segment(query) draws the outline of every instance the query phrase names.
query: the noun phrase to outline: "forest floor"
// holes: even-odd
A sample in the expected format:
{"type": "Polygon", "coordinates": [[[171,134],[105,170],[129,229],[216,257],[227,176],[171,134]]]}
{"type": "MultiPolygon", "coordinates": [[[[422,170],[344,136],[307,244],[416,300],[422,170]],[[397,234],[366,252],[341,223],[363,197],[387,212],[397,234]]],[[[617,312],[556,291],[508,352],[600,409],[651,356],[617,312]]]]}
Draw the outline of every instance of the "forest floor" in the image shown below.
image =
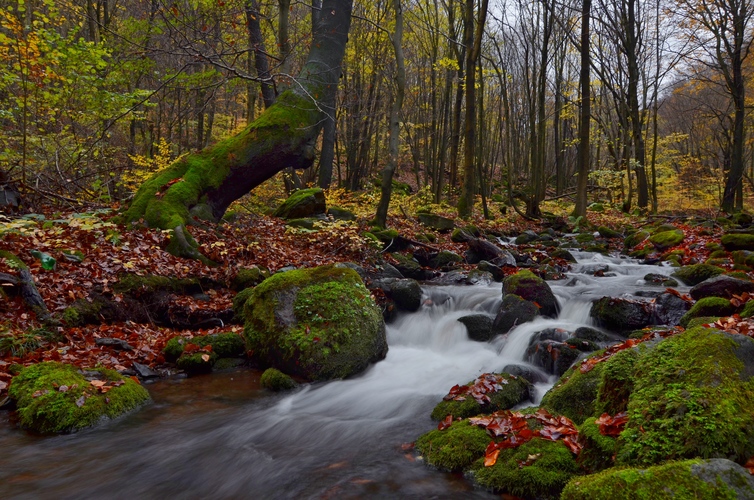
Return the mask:
{"type": "MultiPolygon", "coordinates": [[[[238,271],[245,268],[262,267],[274,272],[286,266],[307,267],[346,261],[371,269],[383,259],[392,259],[362,233],[369,230],[367,214],[352,223],[337,223],[316,232],[290,229],[283,220],[241,207],[233,221],[211,230],[192,229],[203,253],[219,265],[211,268],[199,262],[177,258],[164,251],[168,236],[159,230],[127,228],[112,222],[118,210],[106,209],[84,212],[59,212],[52,208],[20,216],[0,216],[0,249],[14,253],[29,267],[41,296],[53,317],[60,319],[57,325],[43,324],[25,305],[21,297],[4,296],[0,305],[0,406],[6,397],[13,364],[27,365],[43,361],[60,361],[84,367],[100,366],[123,371],[132,367],[135,361],[159,371],[167,366],[161,352],[167,341],[176,335],[191,336],[233,331],[240,334],[244,326],[237,324],[202,330],[181,330],[148,323],[122,322],[69,326],[62,320],[64,311],[77,301],[90,301],[93,289],[117,302],[122,298],[112,287],[125,273],[183,278],[199,277],[221,284],[206,291],[203,298],[175,297],[172,303],[183,311],[227,312],[232,306],[233,291],[230,284],[238,271]],[[32,249],[44,252],[57,259],[56,268],[47,271],[31,253],[32,249]],[[134,349],[124,350],[95,343],[98,338],[121,339],[134,349]]],[[[719,240],[722,229],[700,231],[701,226],[686,224],[688,215],[671,215],[664,217],[685,231],[683,263],[704,262],[708,253],[706,243],[719,240]]],[[[482,230],[512,236],[529,229],[539,232],[544,229],[543,224],[511,214],[488,222],[479,218],[458,225],[473,223],[482,230]]],[[[646,225],[657,220],[628,216],[612,209],[602,213],[589,212],[590,227],[607,226],[621,232],[626,228],[646,225]]],[[[389,218],[387,226],[412,239],[429,231],[402,209],[403,214],[389,218]]],[[[450,233],[438,233],[431,247],[463,254],[466,245],[450,241],[450,233]]],[[[7,259],[0,259],[0,273],[16,274],[18,265],[7,259]]],[[[622,250],[623,239],[610,240],[610,250],[622,250]]],[[[352,204],[364,211],[363,204],[355,199],[352,204]]],[[[462,269],[475,267],[461,264],[462,269]]]]}

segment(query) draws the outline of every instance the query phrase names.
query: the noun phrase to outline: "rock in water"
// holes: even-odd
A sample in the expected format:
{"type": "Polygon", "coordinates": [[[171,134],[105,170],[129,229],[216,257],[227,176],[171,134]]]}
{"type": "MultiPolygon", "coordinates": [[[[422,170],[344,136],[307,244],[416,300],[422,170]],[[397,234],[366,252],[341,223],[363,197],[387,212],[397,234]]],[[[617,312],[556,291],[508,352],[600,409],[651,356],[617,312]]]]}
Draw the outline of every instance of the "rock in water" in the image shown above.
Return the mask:
{"type": "Polygon", "coordinates": [[[363,371],[370,363],[383,359],[387,352],[384,321],[380,312],[358,274],[353,269],[324,266],[316,268],[296,270],[275,274],[253,289],[244,306],[246,348],[262,363],[277,368],[286,373],[309,380],[325,380],[347,377],[363,371]]]}

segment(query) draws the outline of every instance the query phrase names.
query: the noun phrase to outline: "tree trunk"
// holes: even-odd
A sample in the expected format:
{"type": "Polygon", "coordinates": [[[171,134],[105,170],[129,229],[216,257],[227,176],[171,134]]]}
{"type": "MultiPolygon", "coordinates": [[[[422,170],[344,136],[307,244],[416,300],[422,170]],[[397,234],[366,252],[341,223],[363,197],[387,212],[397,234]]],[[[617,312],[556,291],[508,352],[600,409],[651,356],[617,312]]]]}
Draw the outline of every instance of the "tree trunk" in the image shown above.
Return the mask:
{"type": "Polygon", "coordinates": [[[314,146],[322,126],[324,113],[318,101],[331,102],[337,87],[350,23],[352,0],[325,0],[322,7],[325,14],[318,19],[308,58],[294,85],[279,96],[276,102],[240,133],[200,152],[183,157],[144,183],[136,194],[132,203],[124,214],[124,219],[131,223],[143,218],[149,226],[172,230],[169,250],[176,255],[206,260],[197,249],[198,245],[185,228],[196,219],[218,221],[231,203],[286,167],[307,168],[313,164],[314,146]]]}
{"type": "Polygon", "coordinates": [[[583,0],[581,18],[580,50],[581,58],[580,78],[579,79],[581,92],[580,107],[579,139],[576,200],[574,211],[574,216],[586,216],[588,179],[590,164],[590,130],[591,108],[590,81],[589,22],[591,7],[591,0],[583,0]]]}
{"type": "Polygon", "coordinates": [[[394,80],[394,85],[391,97],[391,106],[389,122],[389,156],[387,164],[383,170],[381,184],[381,197],[376,211],[375,224],[380,227],[386,227],[386,222],[392,188],[392,180],[398,162],[399,148],[400,116],[404,98],[406,79],[404,56],[402,47],[403,29],[403,17],[401,0],[393,0],[393,6],[396,15],[395,28],[390,38],[395,53],[396,65],[394,80]]]}

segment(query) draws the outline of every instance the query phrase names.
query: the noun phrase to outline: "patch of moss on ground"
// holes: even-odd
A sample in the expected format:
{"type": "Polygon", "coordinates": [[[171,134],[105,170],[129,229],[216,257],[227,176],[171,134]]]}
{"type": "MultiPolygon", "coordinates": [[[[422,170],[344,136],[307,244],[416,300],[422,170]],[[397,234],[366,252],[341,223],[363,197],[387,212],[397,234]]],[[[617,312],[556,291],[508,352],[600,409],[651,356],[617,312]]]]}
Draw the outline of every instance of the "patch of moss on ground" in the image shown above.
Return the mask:
{"type": "MultiPolygon", "coordinates": [[[[463,401],[450,400],[441,402],[436,405],[431,414],[431,418],[436,421],[443,420],[449,413],[455,418],[466,418],[485,413],[491,413],[496,411],[509,409],[526,400],[530,397],[531,384],[522,377],[513,377],[507,373],[499,374],[508,382],[502,385],[498,391],[486,393],[491,402],[483,405],[479,404],[470,394],[466,394],[463,401]]],[[[473,381],[466,385],[473,385],[473,381]]]]}
{"type": "MultiPolygon", "coordinates": [[[[754,398],[754,376],[747,379],[742,376],[743,364],[736,356],[737,343],[727,334],[716,330],[699,327],[663,340],[639,359],[635,367],[634,387],[628,405],[629,422],[620,437],[621,447],[617,457],[617,463],[629,465],[651,465],[665,461],[697,457],[708,458],[728,458],[742,463],[754,454],[754,414],[751,410],[751,402],[754,398]]],[[[744,336],[745,342],[752,341],[744,336]]]]}
{"type": "Polygon", "coordinates": [[[105,394],[100,393],[82,374],[75,366],[52,362],[43,362],[23,369],[12,381],[9,390],[9,396],[16,402],[19,424],[23,427],[43,434],[71,432],[92,426],[107,418],[115,418],[146,403],[150,398],[148,393],[141,385],[129,378],[124,378],[113,370],[97,369],[101,381],[123,383],[117,387],[113,387],[105,394]]]}
{"type": "Polygon", "coordinates": [[[243,338],[237,334],[232,332],[201,336],[192,337],[191,342],[202,347],[210,345],[213,353],[222,358],[229,357],[235,357],[243,355],[245,351],[245,344],[243,338]]]}
{"type": "Polygon", "coordinates": [[[588,471],[593,472],[605,469],[612,466],[618,447],[618,442],[615,437],[607,436],[600,433],[599,426],[595,423],[596,417],[590,417],[583,422],[579,427],[579,443],[584,446],[577,459],[579,466],[588,471]]]}
{"type": "Polygon", "coordinates": [[[473,464],[473,480],[480,485],[496,492],[511,494],[521,498],[556,499],[560,497],[560,493],[571,478],[581,473],[573,455],[561,441],[554,442],[542,439],[534,439],[517,448],[501,450],[496,463],[490,467],[485,467],[483,458],[473,464]],[[537,457],[529,465],[521,466],[533,457],[537,457]]]}
{"type": "Polygon", "coordinates": [[[448,429],[442,431],[436,430],[431,431],[419,437],[416,442],[416,448],[422,455],[427,463],[442,470],[451,471],[460,471],[467,468],[479,458],[484,456],[485,451],[491,439],[484,429],[469,424],[468,420],[455,421],[448,429]]]}
{"type": "Polygon", "coordinates": [[[692,468],[700,464],[702,460],[690,460],[669,463],[645,469],[611,469],[592,475],[572,479],[563,491],[561,498],[565,500],[637,500],[664,499],[735,500],[741,497],[732,489],[719,480],[714,483],[709,482],[692,473],[692,468]]]}
{"type": "Polygon", "coordinates": [[[633,388],[634,367],[640,356],[637,349],[627,349],[613,355],[610,359],[604,362],[605,366],[602,371],[598,388],[595,409],[598,414],[605,412],[611,415],[626,411],[630,395],[633,388]]]}

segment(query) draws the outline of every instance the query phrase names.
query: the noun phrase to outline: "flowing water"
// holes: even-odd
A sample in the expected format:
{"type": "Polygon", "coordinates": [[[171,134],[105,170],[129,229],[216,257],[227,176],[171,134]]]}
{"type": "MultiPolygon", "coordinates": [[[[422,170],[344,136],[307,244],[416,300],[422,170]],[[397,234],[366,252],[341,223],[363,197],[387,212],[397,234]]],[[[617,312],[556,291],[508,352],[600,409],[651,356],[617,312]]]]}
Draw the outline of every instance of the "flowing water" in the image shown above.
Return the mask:
{"type": "MultiPolygon", "coordinates": [[[[467,382],[483,372],[499,371],[509,363],[522,364],[531,335],[547,327],[571,329],[590,324],[588,315],[592,300],[606,295],[625,296],[646,288],[641,277],[650,271],[669,275],[670,268],[642,266],[631,260],[575,252],[578,262],[565,280],[549,282],[561,305],[559,319],[536,319],[489,343],[470,342],[458,317],[479,312],[494,315],[501,299],[501,284],[469,287],[425,287],[426,303],[418,312],[400,317],[387,328],[389,351],[385,359],[354,379],[309,385],[293,393],[276,396],[259,389],[259,372],[245,371],[157,382],[148,386],[154,402],[146,408],[98,428],[67,436],[37,437],[18,430],[4,419],[0,420],[0,498],[384,498],[494,498],[488,493],[472,489],[461,477],[430,470],[402,446],[437,425],[428,418],[432,408],[454,384],[467,382]],[[593,277],[595,266],[609,266],[606,277],[593,277]]],[[[551,377],[549,384],[538,384],[537,399],[555,382],[551,377]]]]}

